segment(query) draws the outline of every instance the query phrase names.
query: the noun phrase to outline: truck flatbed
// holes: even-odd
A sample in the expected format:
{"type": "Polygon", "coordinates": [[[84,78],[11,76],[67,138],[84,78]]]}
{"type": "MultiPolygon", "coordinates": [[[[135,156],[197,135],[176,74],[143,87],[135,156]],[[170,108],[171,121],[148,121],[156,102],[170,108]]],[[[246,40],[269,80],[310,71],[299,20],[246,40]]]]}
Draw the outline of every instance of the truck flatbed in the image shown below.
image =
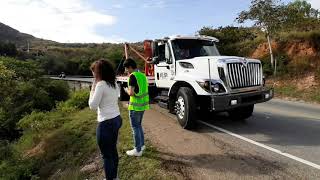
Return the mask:
{"type": "MultiPolygon", "coordinates": [[[[116,79],[116,81],[122,83],[126,83],[128,82],[128,78],[130,77],[127,76],[117,76],[116,79]]],[[[149,86],[155,86],[155,77],[153,76],[147,76],[149,86]]]]}

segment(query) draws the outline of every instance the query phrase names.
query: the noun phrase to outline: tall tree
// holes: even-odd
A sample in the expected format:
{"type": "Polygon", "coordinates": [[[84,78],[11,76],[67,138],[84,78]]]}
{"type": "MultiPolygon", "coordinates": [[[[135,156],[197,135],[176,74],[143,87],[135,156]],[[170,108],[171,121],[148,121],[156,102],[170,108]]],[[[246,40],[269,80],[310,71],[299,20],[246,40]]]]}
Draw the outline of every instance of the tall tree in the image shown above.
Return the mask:
{"type": "Polygon", "coordinates": [[[315,29],[318,29],[320,26],[320,16],[319,18],[320,13],[319,10],[312,8],[311,4],[308,2],[304,0],[296,0],[294,1],[289,3],[284,9],[285,14],[284,18],[285,20],[284,24],[284,28],[288,30],[289,31],[293,30],[302,31],[307,31],[315,29]]]}
{"type": "MultiPolygon", "coordinates": [[[[242,11],[239,15],[236,20],[240,23],[244,23],[245,21],[250,20],[254,22],[254,25],[262,29],[266,34],[269,46],[270,53],[271,59],[271,64],[273,68],[275,63],[273,55],[272,47],[271,45],[272,41],[271,37],[280,29],[283,22],[284,21],[283,16],[283,9],[284,5],[282,4],[281,0],[252,0],[251,3],[250,7],[248,11],[242,11]]],[[[276,69],[275,67],[275,71],[276,73],[276,69]]]]}

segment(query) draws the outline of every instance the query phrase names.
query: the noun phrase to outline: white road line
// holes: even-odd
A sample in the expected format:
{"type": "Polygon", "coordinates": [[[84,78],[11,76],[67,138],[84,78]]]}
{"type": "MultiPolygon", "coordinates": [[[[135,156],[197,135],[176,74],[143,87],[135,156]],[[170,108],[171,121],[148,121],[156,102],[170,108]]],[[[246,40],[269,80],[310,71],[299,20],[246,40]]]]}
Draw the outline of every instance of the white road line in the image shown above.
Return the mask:
{"type": "Polygon", "coordinates": [[[260,143],[247,138],[240,135],[236,134],[224,129],[213,125],[202,121],[197,121],[205,125],[220,131],[228,134],[235,137],[247,142],[248,142],[257,146],[264,148],[268,150],[286,157],[294,160],[312,167],[320,170],[320,165],[313,163],[309,161],[303,159],[290,154],[282,152],[281,151],[263,144],[260,143]]]}

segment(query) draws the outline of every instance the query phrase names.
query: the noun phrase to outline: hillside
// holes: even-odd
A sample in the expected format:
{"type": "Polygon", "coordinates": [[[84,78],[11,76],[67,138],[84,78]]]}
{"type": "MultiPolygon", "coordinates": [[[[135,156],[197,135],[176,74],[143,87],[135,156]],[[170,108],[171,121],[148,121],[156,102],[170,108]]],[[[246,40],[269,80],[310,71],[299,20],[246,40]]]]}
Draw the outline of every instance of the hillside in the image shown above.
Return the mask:
{"type": "Polygon", "coordinates": [[[27,42],[35,46],[51,44],[57,43],[56,42],[48,40],[41,39],[25,33],[20,32],[17,30],[11,27],[0,22],[0,42],[10,43],[14,43],[19,49],[28,47],[27,46],[27,42]]]}

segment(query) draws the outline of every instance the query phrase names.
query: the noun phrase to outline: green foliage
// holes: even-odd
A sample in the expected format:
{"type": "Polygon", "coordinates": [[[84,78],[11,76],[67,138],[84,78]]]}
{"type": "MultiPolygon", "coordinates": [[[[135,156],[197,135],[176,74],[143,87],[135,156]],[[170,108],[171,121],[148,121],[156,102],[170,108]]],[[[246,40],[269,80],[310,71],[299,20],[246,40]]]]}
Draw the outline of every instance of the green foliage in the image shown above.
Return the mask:
{"type": "Polygon", "coordinates": [[[16,44],[10,43],[4,43],[0,42],[0,56],[6,56],[15,57],[18,53],[17,49],[15,45],[16,44]]]}
{"type": "Polygon", "coordinates": [[[41,72],[41,68],[39,68],[38,64],[33,61],[22,61],[6,57],[0,57],[0,123],[0,139],[7,139],[12,140],[18,137],[20,133],[15,124],[26,114],[28,114],[35,110],[38,111],[48,111],[55,107],[56,101],[67,100],[69,92],[68,85],[64,82],[53,81],[48,79],[40,78],[41,72]]]}
{"type": "Polygon", "coordinates": [[[301,93],[299,93],[296,87],[292,85],[288,84],[289,85],[278,87],[276,87],[275,92],[276,90],[276,94],[280,95],[280,96],[293,97],[297,98],[300,97],[301,93]]]}
{"type": "Polygon", "coordinates": [[[267,31],[268,32],[272,34],[282,27],[281,26],[281,25],[283,21],[283,14],[282,7],[279,0],[252,0],[248,11],[242,11],[239,15],[237,19],[238,23],[243,23],[248,20],[250,20],[254,21],[256,27],[264,27],[267,31]]]}
{"type": "Polygon", "coordinates": [[[319,47],[320,41],[320,31],[318,30],[313,30],[311,31],[298,31],[284,32],[280,33],[278,40],[283,42],[284,43],[288,43],[294,41],[308,41],[313,43],[315,47],[319,49],[320,51],[320,45],[319,47]]]}
{"type": "Polygon", "coordinates": [[[49,122],[52,120],[48,118],[47,117],[46,113],[42,112],[36,112],[34,111],[30,114],[25,116],[19,121],[18,126],[26,132],[27,131],[39,131],[45,128],[52,127],[50,126],[52,125],[48,126],[48,122],[49,122]]]}
{"type": "Polygon", "coordinates": [[[6,159],[8,159],[12,157],[13,156],[13,152],[9,142],[5,140],[0,140],[0,162],[6,159]]]}
{"type": "MultiPolygon", "coordinates": [[[[284,75],[288,73],[289,73],[288,65],[289,61],[289,57],[285,54],[277,54],[275,57],[276,60],[277,58],[277,75],[282,76],[280,75],[284,75]]],[[[270,59],[270,55],[269,55],[262,58],[261,59],[262,62],[264,75],[268,77],[273,75],[273,70],[271,66],[270,59]]]]}
{"type": "Polygon", "coordinates": [[[244,42],[248,44],[252,42],[256,37],[255,32],[254,34],[255,29],[254,28],[250,28],[236,27],[228,26],[226,27],[219,27],[218,29],[214,29],[210,27],[203,27],[199,32],[199,34],[204,35],[215,37],[219,39],[219,43],[217,43],[218,48],[221,54],[226,55],[234,55],[249,54],[246,52],[243,53],[239,51],[244,51],[242,47],[246,47],[247,46],[242,46],[238,44],[244,42]]]}
{"type": "Polygon", "coordinates": [[[16,78],[26,81],[27,80],[38,78],[43,74],[42,70],[36,62],[31,60],[29,61],[20,61],[13,58],[3,57],[0,56],[0,62],[2,62],[5,67],[6,65],[6,67],[14,72],[16,76],[16,78]]]}
{"type": "Polygon", "coordinates": [[[53,80],[45,79],[50,82],[48,84],[45,88],[51,98],[56,101],[64,101],[68,99],[69,95],[69,87],[67,82],[65,81],[53,80]]]}
{"type": "Polygon", "coordinates": [[[0,153],[9,153],[17,151],[15,155],[2,161],[0,167],[0,179],[27,179],[34,177],[47,178],[59,169],[65,169],[79,165],[89,158],[96,149],[95,135],[96,117],[95,119],[96,113],[87,109],[86,110],[69,113],[65,113],[57,111],[45,112],[34,112],[24,118],[19,122],[19,126],[24,129],[24,134],[14,146],[9,146],[14,149],[9,149],[8,145],[6,150],[1,149],[0,153]]]}
{"type": "Polygon", "coordinates": [[[292,2],[291,2],[285,6],[284,6],[283,10],[285,15],[285,20],[283,23],[283,28],[284,28],[288,31],[293,31],[291,30],[298,31],[308,31],[318,29],[320,28],[320,23],[319,14],[320,16],[319,10],[313,9],[310,3],[304,0],[296,0],[292,2]]]}
{"type": "Polygon", "coordinates": [[[92,76],[91,72],[89,68],[92,63],[97,60],[102,58],[106,58],[115,63],[118,64],[122,58],[123,54],[123,46],[115,44],[81,44],[77,44],[63,45],[63,44],[59,46],[51,47],[41,56],[37,58],[40,63],[42,68],[44,68],[47,74],[59,74],[64,71],[68,75],[85,75],[92,76]]]}
{"type": "Polygon", "coordinates": [[[270,35],[274,35],[280,31],[285,31],[289,32],[293,30],[296,31],[307,31],[319,29],[320,25],[320,14],[319,10],[312,8],[311,4],[304,0],[296,0],[287,4],[283,4],[280,0],[252,0],[251,5],[248,11],[242,11],[239,15],[237,19],[238,23],[242,23],[248,20],[253,20],[256,26],[260,27],[264,27],[270,35]]]}
{"type": "Polygon", "coordinates": [[[316,72],[315,75],[316,73],[316,78],[319,83],[320,81],[320,65],[318,65],[318,67],[316,68],[316,72]]]}
{"type": "Polygon", "coordinates": [[[309,57],[295,57],[288,65],[289,70],[290,68],[290,73],[293,75],[298,76],[306,73],[313,69],[312,66],[312,59],[309,57]]]}
{"type": "MultiPolygon", "coordinates": [[[[77,110],[73,112],[67,113],[56,110],[49,112],[33,112],[21,120],[18,125],[24,130],[23,136],[15,143],[0,142],[0,155],[7,155],[2,157],[0,164],[0,179],[46,179],[50,178],[57,179],[78,179],[93,178],[91,174],[84,174],[80,172],[81,167],[99,151],[96,142],[96,112],[90,110],[87,108],[82,110],[77,110]],[[54,174],[59,170],[60,174],[54,174]]],[[[118,147],[120,159],[119,170],[119,177],[122,179],[156,179],[160,177],[167,179],[173,179],[168,175],[160,172],[161,164],[161,158],[159,153],[151,146],[147,144],[148,148],[142,157],[138,159],[126,156],[124,152],[132,147],[132,136],[130,124],[128,120],[128,111],[121,107],[121,112],[123,120],[123,124],[120,130],[118,147]]],[[[98,179],[103,179],[99,175],[98,179]]]]}
{"type": "Polygon", "coordinates": [[[46,111],[51,110],[54,106],[54,102],[50,97],[48,92],[42,87],[36,86],[31,82],[23,82],[19,84],[17,88],[17,93],[15,97],[14,98],[14,102],[18,103],[16,104],[19,110],[23,112],[30,112],[33,110],[37,110],[35,109],[46,111]],[[17,104],[21,104],[20,106],[17,104]]]}
{"type": "Polygon", "coordinates": [[[70,99],[66,100],[68,101],[58,103],[57,106],[57,110],[61,111],[62,112],[68,113],[69,112],[73,112],[77,110],[82,109],[88,106],[89,94],[90,94],[88,90],[81,90],[75,92],[71,95],[70,99]]]}

